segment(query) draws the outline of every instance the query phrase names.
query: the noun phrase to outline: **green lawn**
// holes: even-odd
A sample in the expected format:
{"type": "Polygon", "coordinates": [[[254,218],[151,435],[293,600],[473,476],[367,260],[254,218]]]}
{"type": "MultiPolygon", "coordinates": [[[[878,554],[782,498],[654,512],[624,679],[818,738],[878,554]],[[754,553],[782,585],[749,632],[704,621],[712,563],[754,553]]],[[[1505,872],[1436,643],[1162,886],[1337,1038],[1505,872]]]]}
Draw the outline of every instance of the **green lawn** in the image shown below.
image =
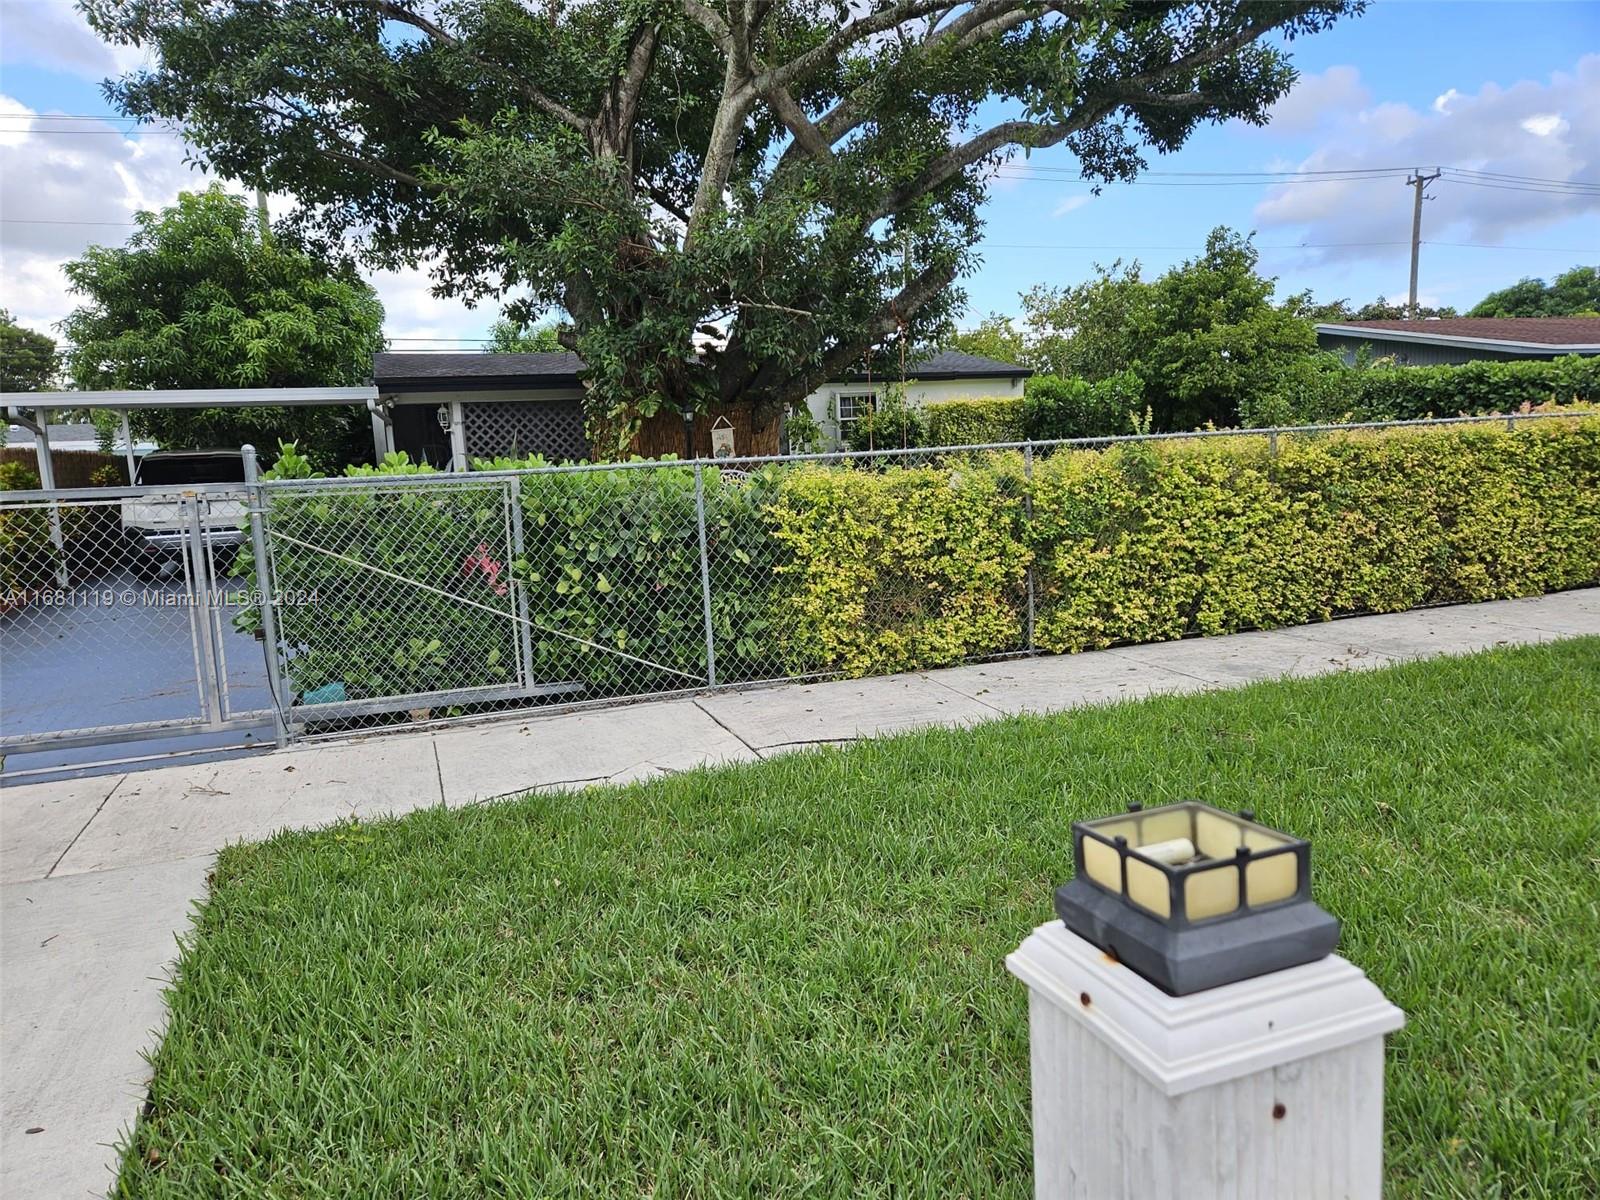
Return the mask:
{"type": "Polygon", "coordinates": [[[662,780],[293,835],[224,851],[196,934],[186,947],[147,1108],[126,1149],[119,1190],[136,1197],[710,1196],[1031,1197],[1025,989],[1004,971],[1002,957],[1051,912],[1050,892],[1069,870],[1072,819],[1186,797],[1257,810],[1263,820],[1313,838],[1315,895],[1346,922],[1342,947],[1409,1015],[1389,1047],[1387,1168],[1394,1196],[1600,1196],[1600,638],[1376,671],[920,734],[662,780]]]}

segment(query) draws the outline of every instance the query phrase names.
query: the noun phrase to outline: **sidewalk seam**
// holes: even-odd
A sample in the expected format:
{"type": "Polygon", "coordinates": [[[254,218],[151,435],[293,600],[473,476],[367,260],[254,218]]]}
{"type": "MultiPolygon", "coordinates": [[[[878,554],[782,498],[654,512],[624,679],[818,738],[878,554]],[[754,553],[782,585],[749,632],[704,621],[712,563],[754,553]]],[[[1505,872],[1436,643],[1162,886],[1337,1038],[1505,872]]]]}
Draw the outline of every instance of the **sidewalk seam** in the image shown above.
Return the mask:
{"type": "Polygon", "coordinates": [[[99,815],[109,800],[129,777],[128,773],[123,772],[98,804],[93,812],[54,861],[43,877],[47,879],[51,877],[71,850],[81,838],[95,818],[99,815]]]}
{"type": "Polygon", "coordinates": [[[935,677],[932,671],[919,673],[918,677],[929,682],[933,683],[947,691],[973,702],[1002,717],[1014,715],[1003,709],[982,700],[978,697],[954,687],[935,677]]]}
{"type": "Polygon", "coordinates": [[[434,758],[439,795],[439,805],[445,808],[448,804],[442,770],[442,763],[439,756],[436,736],[429,734],[429,741],[430,749],[434,758]]]}
{"type": "Polygon", "coordinates": [[[760,749],[750,743],[741,735],[703,705],[699,697],[691,697],[690,702],[717,725],[733,737],[759,758],[765,758],[760,749]]]}

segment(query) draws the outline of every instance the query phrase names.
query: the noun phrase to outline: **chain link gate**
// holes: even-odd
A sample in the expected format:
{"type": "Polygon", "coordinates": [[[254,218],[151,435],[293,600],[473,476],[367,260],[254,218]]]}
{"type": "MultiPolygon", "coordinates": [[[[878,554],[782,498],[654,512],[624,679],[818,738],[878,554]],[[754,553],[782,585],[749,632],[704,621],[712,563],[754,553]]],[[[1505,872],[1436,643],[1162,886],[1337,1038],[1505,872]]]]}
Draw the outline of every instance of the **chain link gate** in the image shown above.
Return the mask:
{"type": "Polygon", "coordinates": [[[267,722],[266,666],[261,649],[233,620],[246,604],[236,570],[246,497],[240,487],[61,489],[0,494],[0,660],[5,702],[0,708],[0,752],[8,761],[7,778],[83,764],[83,747],[131,743],[148,755],[196,748],[195,735],[208,735],[207,747],[248,744],[267,722]]]}
{"type": "MultiPolygon", "coordinates": [[[[626,633],[584,621],[563,599],[595,584],[553,548],[547,532],[558,515],[565,525],[570,497],[556,480],[486,473],[264,481],[253,484],[251,567],[273,604],[251,614],[269,647],[273,691],[283,738],[336,733],[488,712],[533,701],[579,700],[640,690],[634,683],[676,679],[679,688],[705,686],[705,669],[660,662],[629,650],[626,633]]],[[[596,538],[605,538],[606,513],[589,512],[596,538]]],[[[696,647],[700,646],[698,601],[695,609],[696,647]]]]}

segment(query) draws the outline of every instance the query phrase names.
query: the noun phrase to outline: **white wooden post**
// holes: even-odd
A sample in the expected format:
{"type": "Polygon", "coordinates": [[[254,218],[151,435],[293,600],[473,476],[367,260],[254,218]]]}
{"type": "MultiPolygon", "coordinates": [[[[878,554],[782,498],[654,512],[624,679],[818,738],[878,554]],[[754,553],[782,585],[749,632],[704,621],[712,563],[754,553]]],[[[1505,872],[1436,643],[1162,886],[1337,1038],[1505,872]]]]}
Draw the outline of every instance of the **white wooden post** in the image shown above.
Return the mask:
{"type": "Polygon", "coordinates": [[[466,439],[462,402],[453,400],[448,403],[449,433],[452,455],[452,470],[463,472],[469,469],[468,449],[466,439]]]}
{"type": "Polygon", "coordinates": [[[1379,1200],[1382,1192],[1383,1038],[1404,1024],[1404,1016],[1358,968],[1335,954],[1316,962],[1178,998],[1168,995],[1056,921],[1037,928],[1007,960],[1007,968],[1029,986],[1035,1189],[1037,1200],[1217,1200],[1246,1196],[1291,1200],[1379,1200]]]}

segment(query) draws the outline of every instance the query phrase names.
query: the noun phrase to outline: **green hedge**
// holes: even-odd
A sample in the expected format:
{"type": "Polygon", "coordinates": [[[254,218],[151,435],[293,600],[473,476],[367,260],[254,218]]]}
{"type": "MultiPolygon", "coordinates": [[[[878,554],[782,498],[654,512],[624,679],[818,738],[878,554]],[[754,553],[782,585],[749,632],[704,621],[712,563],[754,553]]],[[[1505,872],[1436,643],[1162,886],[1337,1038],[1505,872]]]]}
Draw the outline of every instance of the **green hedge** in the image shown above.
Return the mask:
{"type": "MultiPolygon", "coordinates": [[[[1259,436],[1121,444],[1105,450],[1039,454],[1029,482],[1018,451],[970,455],[933,465],[772,467],[736,483],[706,468],[707,541],[720,682],[822,672],[859,676],[948,665],[968,658],[1024,648],[1028,566],[1033,565],[1037,648],[1057,652],[1303,623],[1337,615],[1509,597],[1600,582],[1600,414],[1519,424],[1279,436],[1275,454],[1259,436]]],[[[519,481],[526,554],[501,562],[505,516],[497,482],[278,495],[270,508],[275,531],[439,588],[442,597],[280,540],[278,587],[317,590],[316,605],[279,609],[296,693],[338,682],[353,699],[510,680],[515,626],[504,617],[453,601],[453,595],[501,606],[510,576],[527,582],[537,682],[578,684],[586,696],[636,693],[689,685],[706,670],[692,469],[670,463],[635,470],[525,475],[519,481]]]]}
{"type": "Polygon", "coordinates": [[[927,419],[929,446],[946,446],[1020,442],[1028,437],[1024,420],[1023,401],[1021,397],[985,397],[933,402],[923,406],[927,419]]]}
{"type": "Polygon", "coordinates": [[[1424,604],[1504,598],[1600,582],[1600,417],[1502,427],[1464,426],[1280,437],[1276,457],[1263,439],[1249,437],[1125,444],[1103,451],[1064,451],[1039,458],[1034,470],[1031,519],[1024,519],[1020,455],[1001,452],[962,465],[895,468],[880,473],[807,471],[790,476],[780,490],[779,529],[795,557],[784,572],[779,623],[818,654],[818,666],[857,675],[948,665],[964,656],[1018,648],[1025,642],[1020,603],[1028,561],[1035,564],[1036,637],[1039,648],[1056,652],[1302,623],[1350,613],[1395,611],[1424,604]],[[901,497],[940,497],[909,511],[901,497]]]}
{"type": "Polygon", "coordinates": [[[1457,365],[1421,366],[1381,365],[1357,369],[1341,368],[1316,374],[1300,404],[1305,421],[1325,422],[1412,419],[1434,416],[1477,415],[1509,412],[1549,405],[1600,403],[1600,357],[1566,356],[1552,360],[1480,361],[1457,365]]]}
{"type": "Polygon", "coordinates": [[[1113,436],[1133,432],[1132,417],[1143,408],[1141,381],[1131,370],[1093,383],[1083,379],[1048,375],[1035,376],[1026,381],[1024,397],[991,397],[934,402],[924,406],[927,422],[926,446],[972,445],[1113,436]]]}

